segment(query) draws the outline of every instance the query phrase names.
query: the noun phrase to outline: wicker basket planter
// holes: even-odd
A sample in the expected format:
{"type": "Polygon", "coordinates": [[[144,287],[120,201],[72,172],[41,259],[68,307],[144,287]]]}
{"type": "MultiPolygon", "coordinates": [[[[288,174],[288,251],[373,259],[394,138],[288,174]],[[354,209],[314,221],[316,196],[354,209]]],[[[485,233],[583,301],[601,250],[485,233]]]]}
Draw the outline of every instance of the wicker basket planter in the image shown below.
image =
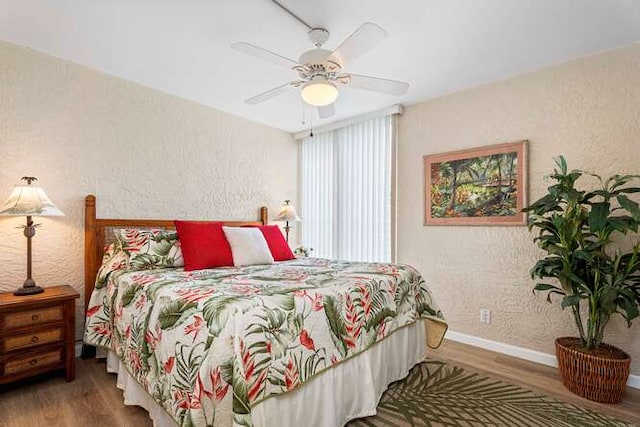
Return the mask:
{"type": "Polygon", "coordinates": [[[575,348],[579,346],[581,339],[573,337],[562,337],[556,339],[555,344],[559,368],[565,387],[572,392],[593,401],[604,403],[619,403],[623,397],[630,371],[630,365],[631,359],[629,355],[616,347],[606,344],[602,344],[602,348],[607,352],[609,356],[602,356],[591,354],[575,348]]]}

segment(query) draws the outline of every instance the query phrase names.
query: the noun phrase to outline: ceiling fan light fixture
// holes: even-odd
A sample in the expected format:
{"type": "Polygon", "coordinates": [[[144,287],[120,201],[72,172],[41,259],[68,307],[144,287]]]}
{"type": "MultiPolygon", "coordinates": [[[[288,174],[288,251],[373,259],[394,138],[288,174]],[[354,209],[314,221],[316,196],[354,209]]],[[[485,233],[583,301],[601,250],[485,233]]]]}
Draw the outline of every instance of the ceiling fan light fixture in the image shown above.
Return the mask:
{"type": "Polygon", "coordinates": [[[320,107],[332,104],[337,98],[339,94],[338,90],[335,84],[325,79],[316,79],[307,83],[302,87],[301,96],[304,102],[312,106],[320,107]]]}

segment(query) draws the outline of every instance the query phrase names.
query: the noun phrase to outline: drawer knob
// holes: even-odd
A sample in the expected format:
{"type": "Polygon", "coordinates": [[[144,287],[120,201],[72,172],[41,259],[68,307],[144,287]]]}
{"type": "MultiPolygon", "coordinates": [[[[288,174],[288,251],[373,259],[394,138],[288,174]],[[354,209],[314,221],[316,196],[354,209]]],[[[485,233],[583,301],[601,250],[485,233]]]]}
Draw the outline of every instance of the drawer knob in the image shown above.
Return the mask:
{"type": "Polygon", "coordinates": [[[39,319],[40,315],[38,314],[33,314],[31,318],[33,322],[34,321],[37,321],[39,319]]]}
{"type": "Polygon", "coordinates": [[[35,366],[38,362],[38,360],[36,359],[31,359],[29,363],[31,366],[35,366]]]}
{"type": "Polygon", "coordinates": [[[38,342],[39,338],[39,337],[35,335],[31,338],[31,342],[34,343],[38,342]]]}

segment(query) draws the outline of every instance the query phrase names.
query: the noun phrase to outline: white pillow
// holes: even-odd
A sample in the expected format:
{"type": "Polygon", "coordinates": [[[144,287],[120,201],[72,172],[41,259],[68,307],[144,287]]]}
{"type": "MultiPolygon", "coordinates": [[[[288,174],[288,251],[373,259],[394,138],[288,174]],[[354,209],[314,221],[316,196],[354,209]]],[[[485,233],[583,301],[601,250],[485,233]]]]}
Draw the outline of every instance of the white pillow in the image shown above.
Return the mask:
{"type": "Polygon", "coordinates": [[[274,260],[262,231],[258,228],[248,227],[222,227],[231,249],[235,266],[242,266],[258,264],[273,264],[274,260]]]}

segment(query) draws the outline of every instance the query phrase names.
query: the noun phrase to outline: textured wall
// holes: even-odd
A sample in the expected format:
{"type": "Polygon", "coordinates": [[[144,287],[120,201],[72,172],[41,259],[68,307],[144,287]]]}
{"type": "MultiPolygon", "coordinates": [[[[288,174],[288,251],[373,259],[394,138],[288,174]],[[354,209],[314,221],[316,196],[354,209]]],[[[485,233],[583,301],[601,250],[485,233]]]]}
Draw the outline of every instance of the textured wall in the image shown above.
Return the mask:
{"type": "MultiPolygon", "coordinates": [[[[606,175],[614,173],[640,173],[640,44],[592,56],[549,69],[408,107],[399,122],[398,260],[418,267],[432,287],[452,330],[553,354],[553,339],[558,336],[575,334],[569,312],[562,312],[558,304],[548,305],[542,295],[532,295],[532,283],[527,272],[540,255],[525,227],[423,227],[423,155],[524,139],[529,139],[529,200],[533,201],[542,195],[546,187],[543,179],[553,168],[553,157],[564,154],[572,168],[580,168],[606,175]],[[492,324],[479,324],[479,310],[482,306],[492,309],[492,324]]],[[[609,325],[609,341],[630,352],[633,358],[632,372],[640,375],[640,318],[629,331],[619,317],[609,325]]]]}
{"type": "MultiPolygon", "coordinates": [[[[37,176],[50,198],[67,216],[59,218],[43,218],[34,241],[34,278],[41,285],[69,284],[82,293],[83,285],[83,234],[84,196],[90,192],[97,195],[99,217],[142,218],[258,219],[258,206],[267,205],[273,218],[282,200],[297,196],[297,145],[289,134],[216,110],[20,47],[0,42],[0,198],[4,199],[23,175],[37,176]]],[[[22,284],[25,276],[25,239],[16,228],[25,218],[0,217],[0,290],[10,290],[22,284]]]]}

